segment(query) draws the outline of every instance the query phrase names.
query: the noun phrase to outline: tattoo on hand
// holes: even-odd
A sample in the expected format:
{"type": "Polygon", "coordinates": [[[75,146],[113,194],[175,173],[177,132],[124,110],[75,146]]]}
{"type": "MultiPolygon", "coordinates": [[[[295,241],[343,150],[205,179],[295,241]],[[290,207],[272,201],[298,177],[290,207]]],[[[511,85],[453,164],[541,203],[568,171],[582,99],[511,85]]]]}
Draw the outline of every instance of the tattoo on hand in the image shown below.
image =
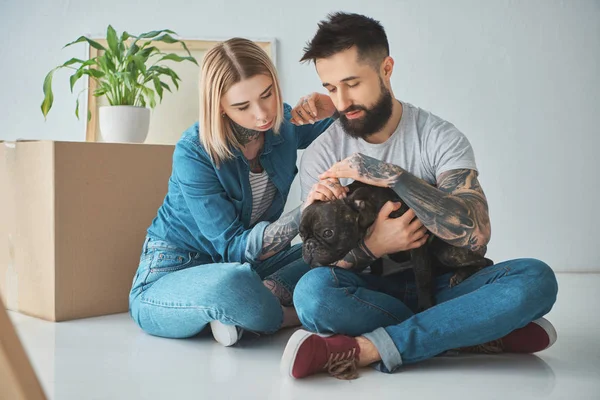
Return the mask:
{"type": "Polygon", "coordinates": [[[360,241],[359,246],[349,252],[343,259],[334,264],[339,267],[343,268],[357,272],[360,272],[370,265],[376,258],[366,246],[363,239],[360,241]]]}
{"type": "Polygon", "coordinates": [[[260,259],[265,259],[277,253],[287,246],[299,232],[300,219],[301,215],[301,209],[299,207],[282,216],[276,221],[267,226],[263,235],[263,245],[260,259]]]}

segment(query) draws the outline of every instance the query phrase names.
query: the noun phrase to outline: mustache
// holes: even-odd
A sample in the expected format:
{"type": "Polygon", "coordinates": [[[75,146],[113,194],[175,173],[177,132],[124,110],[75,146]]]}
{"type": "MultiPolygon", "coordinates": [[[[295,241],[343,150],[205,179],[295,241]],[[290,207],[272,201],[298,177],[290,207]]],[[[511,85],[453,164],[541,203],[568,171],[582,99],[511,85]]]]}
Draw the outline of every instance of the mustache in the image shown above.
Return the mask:
{"type": "Polygon", "coordinates": [[[367,108],[361,105],[352,105],[347,108],[347,109],[340,111],[341,114],[344,114],[356,111],[368,111],[367,108]]]}

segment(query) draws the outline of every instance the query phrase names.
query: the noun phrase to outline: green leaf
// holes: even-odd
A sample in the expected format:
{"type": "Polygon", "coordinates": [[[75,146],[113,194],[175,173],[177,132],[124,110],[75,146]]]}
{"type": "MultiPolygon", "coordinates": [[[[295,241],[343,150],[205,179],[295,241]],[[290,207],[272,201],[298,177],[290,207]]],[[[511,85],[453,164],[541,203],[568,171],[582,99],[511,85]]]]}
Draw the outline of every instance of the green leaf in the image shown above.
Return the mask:
{"type": "Polygon", "coordinates": [[[99,79],[104,77],[105,73],[99,70],[95,69],[85,69],[82,67],[80,67],[75,74],[73,74],[70,78],[70,88],[72,93],[75,84],[83,75],[87,75],[94,78],[99,79]]]}
{"type": "Polygon", "coordinates": [[[172,44],[180,42],[180,41],[167,34],[164,34],[151,40],[154,41],[159,41],[172,44]]]}
{"type": "Polygon", "coordinates": [[[72,94],[73,90],[73,89],[76,82],[83,76],[84,70],[84,69],[80,67],[70,78],[70,89],[72,94]]]}
{"type": "Polygon", "coordinates": [[[172,93],[172,91],[169,85],[161,81],[161,83],[160,81],[162,87],[172,93]]]}
{"type": "Polygon", "coordinates": [[[77,63],[83,64],[86,62],[82,60],[77,58],[72,58],[66,62],[62,65],[62,67],[66,67],[77,63]]]}
{"type": "Polygon", "coordinates": [[[188,61],[190,61],[197,65],[198,65],[197,61],[194,57],[188,56],[190,57],[182,57],[176,54],[167,54],[160,59],[159,62],[165,60],[169,60],[177,62],[188,61]]]}
{"type": "Polygon", "coordinates": [[[91,119],[91,112],[89,109],[87,114],[88,119],[88,123],[91,119]]]}
{"type": "Polygon", "coordinates": [[[108,25],[107,32],[107,40],[109,48],[112,53],[113,57],[114,57],[118,59],[119,57],[118,42],[117,34],[113,27],[110,25],[108,25]]]}
{"type": "Polygon", "coordinates": [[[160,51],[157,47],[153,46],[151,47],[143,48],[139,53],[140,56],[146,59],[154,52],[160,52],[160,51]]]}
{"type": "Polygon", "coordinates": [[[102,71],[95,69],[87,69],[82,72],[86,75],[99,79],[104,77],[106,74],[102,71]]]}
{"type": "Polygon", "coordinates": [[[140,50],[140,47],[135,43],[133,43],[129,48],[127,52],[126,57],[130,57],[137,54],[136,53],[140,50]]]}
{"type": "Polygon", "coordinates": [[[115,64],[111,58],[106,54],[108,53],[104,53],[102,56],[98,57],[97,62],[98,66],[99,65],[100,69],[106,73],[110,73],[116,70],[116,68],[115,64]]]}
{"type": "Polygon", "coordinates": [[[126,41],[131,37],[133,36],[128,33],[129,32],[124,31],[121,36],[121,42],[125,42],[126,41]]]}
{"type": "Polygon", "coordinates": [[[93,94],[94,96],[98,97],[106,94],[107,92],[106,88],[104,86],[95,90],[93,94]]]}
{"type": "Polygon", "coordinates": [[[136,37],[139,39],[150,39],[155,37],[159,35],[164,32],[165,33],[176,34],[174,31],[166,29],[162,30],[158,30],[152,31],[145,33],[142,34],[136,37]]]}
{"type": "Polygon", "coordinates": [[[166,68],[166,74],[170,76],[172,81],[176,88],[177,89],[179,89],[179,86],[178,81],[181,81],[181,79],[172,69],[168,68],[166,68]]]}
{"type": "Polygon", "coordinates": [[[163,88],[161,84],[161,82],[159,78],[155,76],[153,80],[154,86],[157,93],[158,94],[161,101],[162,103],[163,92],[163,88]]]}
{"type": "Polygon", "coordinates": [[[105,48],[97,42],[84,36],[80,36],[78,39],[65,45],[63,48],[65,48],[74,44],[86,41],[87,42],[93,47],[99,50],[107,51],[106,50],[106,48],[105,48]]]}
{"type": "MultiPolygon", "coordinates": [[[[149,88],[145,86],[141,86],[141,90],[144,96],[147,100],[149,104],[150,108],[154,108],[156,105],[155,96],[154,91],[149,88]]],[[[140,99],[140,102],[147,103],[141,99],[140,99]]]]}
{"type": "Polygon", "coordinates": [[[50,71],[46,76],[44,80],[43,87],[44,99],[41,105],[41,110],[46,120],[47,115],[51,108],[53,103],[52,80],[54,72],[60,67],[57,67],[50,71]]]}
{"type": "Polygon", "coordinates": [[[171,69],[167,67],[161,66],[157,66],[157,65],[148,69],[149,74],[150,72],[164,75],[168,75],[171,79],[176,88],[179,89],[178,81],[181,81],[180,77],[178,76],[176,72],[171,69]]]}
{"type": "Polygon", "coordinates": [[[133,60],[136,67],[144,74],[146,74],[146,67],[145,63],[146,59],[140,56],[133,56],[132,59],[133,60]]]}

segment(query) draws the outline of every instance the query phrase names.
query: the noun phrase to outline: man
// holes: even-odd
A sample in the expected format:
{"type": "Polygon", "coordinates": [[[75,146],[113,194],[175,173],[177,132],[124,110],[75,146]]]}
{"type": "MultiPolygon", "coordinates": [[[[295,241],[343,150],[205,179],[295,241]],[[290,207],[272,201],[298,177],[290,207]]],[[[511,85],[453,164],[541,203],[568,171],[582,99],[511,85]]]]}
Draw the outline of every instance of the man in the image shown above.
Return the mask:
{"type": "MultiPolygon", "coordinates": [[[[497,263],[478,272],[457,286],[449,287],[450,274],[437,277],[435,298],[437,305],[416,315],[416,294],[412,269],[379,278],[359,273],[377,257],[421,246],[426,239],[425,229],[452,245],[467,248],[484,256],[491,233],[486,197],[480,184],[473,151],[467,138],[452,124],[422,109],[395,99],[390,82],[394,64],[383,27],[374,19],[354,14],[336,13],[320,23],[318,31],[305,50],[302,61],[312,61],[339,114],[339,119],[304,151],[300,174],[303,200],[310,196],[328,200],[340,193],[339,182],[346,184],[353,180],[392,188],[411,208],[407,217],[394,219],[387,216],[399,205],[386,204],[361,247],[353,250],[333,267],[317,267],[304,276],[295,288],[294,303],[301,322],[312,332],[299,330],[290,338],[282,358],[282,370],[298,379],[321,371],[346,380],[357,377],[357,368],[373,364],[382,372],[394,372],[404,365],[427,359],[453,349],[464,352],[507,352],[534,353],[550,347],[556,341],[556,333],[550,322],[542,318],[553,306],[558,291],[555,275],[549,266],[537,259],[519,259],[497,263]]],[[[296,120],[304,121],[301,115],[293,115],[296,120]]]]}

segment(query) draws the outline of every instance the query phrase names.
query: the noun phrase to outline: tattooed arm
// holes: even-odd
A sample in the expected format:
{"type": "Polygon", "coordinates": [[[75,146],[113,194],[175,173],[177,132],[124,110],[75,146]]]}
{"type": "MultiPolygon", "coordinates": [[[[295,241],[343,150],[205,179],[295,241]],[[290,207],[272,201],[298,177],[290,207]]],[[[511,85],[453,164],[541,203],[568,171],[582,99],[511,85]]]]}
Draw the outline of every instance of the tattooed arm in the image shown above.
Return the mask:
{"type": "Polygon", "coordinates": [[[416,216],[430,232],[450,244],[458,247],[467,248],[479,254],[485,254],[491,234],[491,230],[486,197],[477,179],[477,172],[469,169],[450,170],[437,176],[437,188],[418,178],[397,166],[358,153],[332,166],[330,170],[320,176],[321,180],[328,177],[349,178],[373,185],[392,188],[414,212],[416,216]]]}
{"type": "Polygon", "coordinates": [[[288,245],[298,233],[302,206],[299,207],[283,215],[276,221],[266,227],[263,236],[263,246],[259,258],[260,260],[264,260],[276,254],[288,245]]]}
{"type": "Polygon", "coordinates": [[[333,264],[341,268],[352,270],[356,272],[361,272],[378,258],[372,253],[366,245],[364,240],[361,240],[358,247],[352,250],[341,260],[340,260],[333,264]]]}

